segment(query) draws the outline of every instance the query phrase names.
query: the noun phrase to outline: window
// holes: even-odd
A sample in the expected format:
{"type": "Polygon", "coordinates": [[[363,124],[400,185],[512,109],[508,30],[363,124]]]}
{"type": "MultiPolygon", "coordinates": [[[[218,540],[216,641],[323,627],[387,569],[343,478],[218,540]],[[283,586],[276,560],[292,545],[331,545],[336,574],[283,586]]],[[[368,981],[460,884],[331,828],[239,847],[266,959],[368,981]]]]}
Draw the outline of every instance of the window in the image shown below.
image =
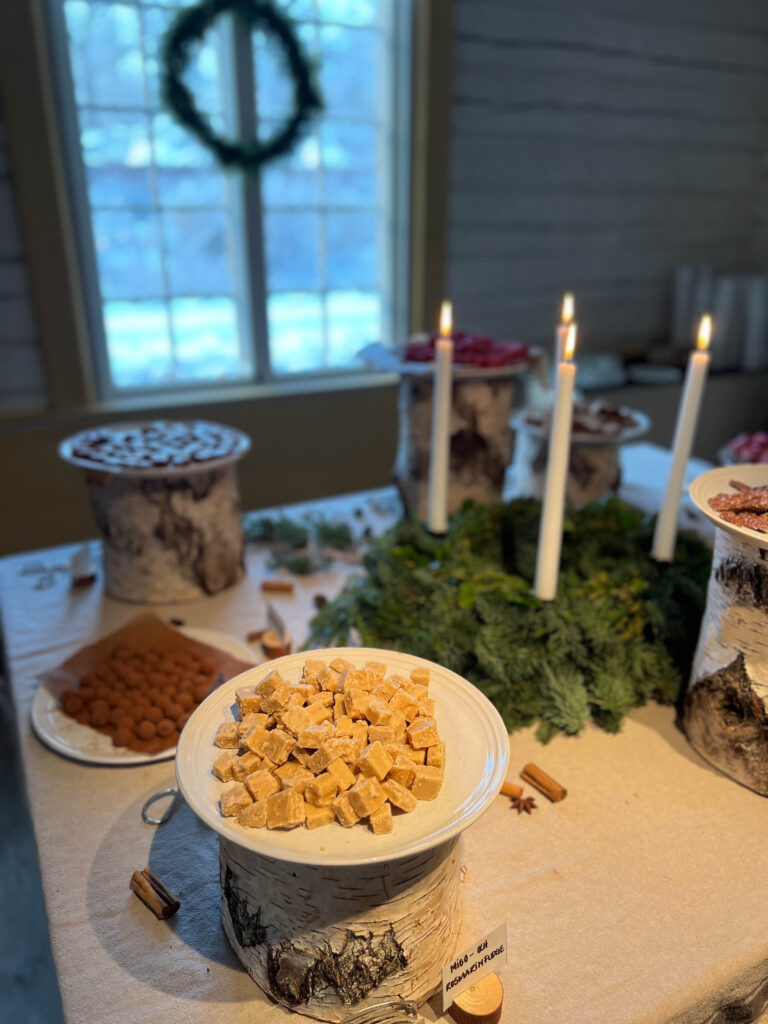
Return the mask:
{"type": "MultiPolygon", "coordinates": [[[[354,368],[354,354],[369,341],[386,340],[405,328],[400,282],[407,241],[393,227],[408,222],[402,212],[407,62],[406,0],[281,0],[316,68],[324,109],[293,153],[254,176],[222,171],[208,152],[162,108],[159,92],[159,50],[162,37],[184,0],[62,0],[50,0],[64,16],[60,38],[66,39],[63,115],[70,129],[72,184],[97,362],[104,395],[233,381],[268,381],[303,374],[340,372],[354,368]]],[[[229,16],[219,18],[197,51],[186,77],[197,101],[218,131],[229,135],[270,134],[291,105],[291,89],[274,44],[261,33],[248,36],[229,16]]]]}

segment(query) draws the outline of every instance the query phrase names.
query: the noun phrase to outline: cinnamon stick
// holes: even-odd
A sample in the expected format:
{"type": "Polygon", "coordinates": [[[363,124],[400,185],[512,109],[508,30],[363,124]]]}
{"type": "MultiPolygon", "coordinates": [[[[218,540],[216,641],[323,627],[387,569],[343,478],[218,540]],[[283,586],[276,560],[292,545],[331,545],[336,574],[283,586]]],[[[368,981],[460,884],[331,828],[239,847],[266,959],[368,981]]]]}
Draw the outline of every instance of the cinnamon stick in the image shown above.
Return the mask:
{"type": "Polygon", "coordinates": [[[293,593],[294,589],[293,583],[289,581],[273,580],[263,580],[261,583],[261,588],[262,592],[271,593],[293,593]]]}
{"type": "Polygon", "coordinates": [[[180,909],[180,903],[149,868],[134,871],[130,881],[130,887],[141,900],[159,919],[165,920],[173,916],[180,909]]]}
{"type": "Polygon", "coordinates": [[[533,763],[528,763],[524,767],[519,776],[526,782],[538,790],[552,802],[558,802],[565,798],[567,794],[567,790],[539,768],[533,763]]]}

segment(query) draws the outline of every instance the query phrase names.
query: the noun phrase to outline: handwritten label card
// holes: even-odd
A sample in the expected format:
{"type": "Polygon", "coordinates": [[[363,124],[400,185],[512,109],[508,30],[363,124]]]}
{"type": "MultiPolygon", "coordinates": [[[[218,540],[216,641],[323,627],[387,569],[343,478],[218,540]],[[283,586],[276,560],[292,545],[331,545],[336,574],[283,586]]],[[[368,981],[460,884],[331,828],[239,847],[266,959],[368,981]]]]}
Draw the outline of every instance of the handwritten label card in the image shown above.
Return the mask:
{"type": "Polygon", "coordinates": [[[505,922],[493,930],[483,939],[472,945],[452,959],[442,970],[442,1011],[445,1012],[458,995],[490,973],[507,964],[507,930],[505,922]]]}

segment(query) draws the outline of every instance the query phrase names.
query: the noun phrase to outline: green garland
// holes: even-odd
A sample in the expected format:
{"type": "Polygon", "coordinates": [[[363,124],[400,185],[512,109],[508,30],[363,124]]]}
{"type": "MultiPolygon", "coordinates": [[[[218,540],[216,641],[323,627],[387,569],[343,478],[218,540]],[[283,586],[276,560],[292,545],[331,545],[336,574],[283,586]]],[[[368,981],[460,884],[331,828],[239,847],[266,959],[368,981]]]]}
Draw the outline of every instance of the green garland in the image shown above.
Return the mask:
{"type": "Polygon", "coordinates": [[[650,696],[673,702],[687,678],[703,612],[711,552],[698,538],[680,535],[674,564],[663,567],[649,558],[653,522],[644,514],[614,498],[566,515],[558,599],[544,604],[529,593],[535,565],[540,505],[530,500],[493,508],[468,505],[452,519],[448,537],[438,540],[413,521],[403,521],[371,547],[365,559],[366,576],[352,582],[312,620],[309,647],[345,644],[357,635],[362,645],[405,651],[438,662],[469,679],[496,704],[510,731],[539,720],[538,736],[544,743],[558,731],[577,734],[590,719],[607,731],[617,731],[625,714],[650,696]]]}
{"type": "Polygon", "coordinates": [[[312,80],[310,66],[289,20],[267,0],[203,0],[197,4],[180,12],[163,38],[161,88],[164,102],[174,117],[197,137],[202,144],[212,151],[222,166],[254,171],[266,163],[291,151],[310,119],[323,105],[312,80]],[[267,35],[272,34],[280,45],[294,86],[294,110],[281,128],[265,142],[257,139],[233,141],[218,136],[199,110],[190,91],[182,79],[193,49],[199,43],[219,15],[228,11],[234,12],[251,30],[261,27],[267,35]]]}

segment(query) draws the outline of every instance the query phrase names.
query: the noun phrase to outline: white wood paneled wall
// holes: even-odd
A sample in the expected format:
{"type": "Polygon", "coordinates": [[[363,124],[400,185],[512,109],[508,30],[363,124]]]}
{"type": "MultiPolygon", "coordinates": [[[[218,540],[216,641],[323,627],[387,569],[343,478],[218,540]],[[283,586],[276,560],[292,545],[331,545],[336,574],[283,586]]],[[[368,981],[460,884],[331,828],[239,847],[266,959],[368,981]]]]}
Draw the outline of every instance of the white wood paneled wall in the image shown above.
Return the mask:
{"type": "Polygon", "coordinates": [[[763,0],[479,0],[455,0],[452,151],[446,284],[462,326],[525,340],[549,342],[563,291],[576,291],[582,344],[589,350],[618,350],[666,340],[672,273],[679,263],[707,262],[719,270],[768,269],[768,212],[761,205],[768,192],[768,3],[763,0]]]}
{"type": "Polygon", "coordinates": [[[32,300],[29,290],[23,243],[20,235],[14,191],[10,172],[5,138],[0,124],[0,413],[43,410],[46,405],[45,376],[32,300]]]}

